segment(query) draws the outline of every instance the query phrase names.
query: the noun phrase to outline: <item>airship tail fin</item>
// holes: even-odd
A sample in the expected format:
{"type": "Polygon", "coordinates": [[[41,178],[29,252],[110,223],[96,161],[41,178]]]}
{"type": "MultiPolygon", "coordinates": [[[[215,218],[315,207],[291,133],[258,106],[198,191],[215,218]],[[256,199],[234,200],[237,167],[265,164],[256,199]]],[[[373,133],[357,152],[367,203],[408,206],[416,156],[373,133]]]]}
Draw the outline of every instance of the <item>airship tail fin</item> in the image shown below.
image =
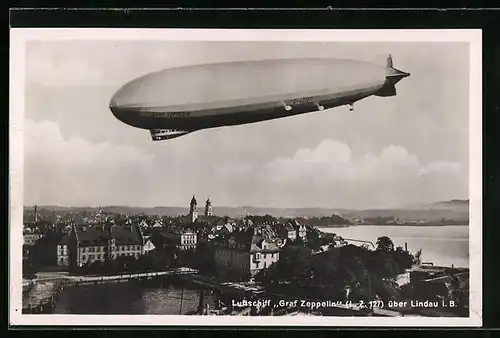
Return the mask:
{"type": "Polygon", "coordinates": [[[402,71],[393,67],[393,62],[392,57],[389,53],[386,57],[385,65],[386,67],[386,80],[383,86],[375,95],[377,96],[388,97],[397,95],[397,90],[396,92],[395,84],[399,82],[402,79],[409,76],[411,74],[402,71]]]}
{"type": "Polygon", "coordinates": [[[375,57],[372,62],[379,65],[384,66],[388,68],[392,68],[393,67],[393,63],[391,54],[383,54],[375,57]]]}

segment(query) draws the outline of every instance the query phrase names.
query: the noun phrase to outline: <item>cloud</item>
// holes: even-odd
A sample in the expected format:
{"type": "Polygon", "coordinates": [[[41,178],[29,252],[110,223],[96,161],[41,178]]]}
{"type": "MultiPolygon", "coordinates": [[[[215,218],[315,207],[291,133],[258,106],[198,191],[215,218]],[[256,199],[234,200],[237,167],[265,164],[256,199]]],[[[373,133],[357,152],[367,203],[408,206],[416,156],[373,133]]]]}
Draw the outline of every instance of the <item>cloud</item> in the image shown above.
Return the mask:
{"type": "Polygon", "coordinates": [[[449,162],[434,162],[425,167],[420,169],[420,175],[441,174],[449,174],[456,175],[460,174],[461,170],[461,165],[457,163],[449,162]]]}
{"type": "Polygon", "coordinates": [[[119,202],[136,193],[143,196],[147,195],[146,186],[141,184],[140,178],[147,177],[151,172],[154,155],[146,153],[135,147],[113,144],[109,142],[91,143],[79,137],[64,138],[57,124],[50,121],[35,122],[26,118],[24,125],[24,162],[26,204],[30,201],[41,201],[47,204],[53,203],[58,204],[80,205],[104,200],[119,202]]]}
{"type": "Polygon", "coordinates": [[[307,179],[324,182],[347,181],[390,181],[413,180],[426,175],[458,175],[461,171],[461,164],[449,162],[434,162],[427,165],[422,165],[416,155],[410,154],[404,147],[393,145],[388,146],[382,149],[380,154],[366,153],[354,158],[348,145],[334,140],[327,139],[318,144],[316,148],[301,148],[293,156],[285,158],[278,158],[264,165],[264,171],[271,180],[277,182],[288,182],[307,179]]]}
{"type": "Polygon", "coordinates": [[[27,158],[33,159],[42,158],[47,162],[60,163],[64,165],[88,165],[99,166],[108,163],[147,163],[152,161],[154,156],[143,152],[137,148],[130,146],[117,145],[107,142],[94,144],[87,141],[80,137],[72,137],[68,139],[64,139],[58,125],[50,121],[35,122],[26,118],[24,125],[25,150],[27,158]]]}

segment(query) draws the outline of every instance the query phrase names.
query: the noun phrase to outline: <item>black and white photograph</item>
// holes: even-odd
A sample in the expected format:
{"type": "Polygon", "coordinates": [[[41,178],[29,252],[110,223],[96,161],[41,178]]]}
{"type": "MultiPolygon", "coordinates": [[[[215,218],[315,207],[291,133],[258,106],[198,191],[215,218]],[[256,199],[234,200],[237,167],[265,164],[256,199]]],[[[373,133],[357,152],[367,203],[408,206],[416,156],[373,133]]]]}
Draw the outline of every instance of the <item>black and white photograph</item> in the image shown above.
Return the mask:
{"type": "Polygon", "coordinates": [[[461,326],[481,326],[482,242],[481,30],[244,30],[118,29],[11,29],[10,184],[10,322],[25,325],[143,325],[461,326]]]}

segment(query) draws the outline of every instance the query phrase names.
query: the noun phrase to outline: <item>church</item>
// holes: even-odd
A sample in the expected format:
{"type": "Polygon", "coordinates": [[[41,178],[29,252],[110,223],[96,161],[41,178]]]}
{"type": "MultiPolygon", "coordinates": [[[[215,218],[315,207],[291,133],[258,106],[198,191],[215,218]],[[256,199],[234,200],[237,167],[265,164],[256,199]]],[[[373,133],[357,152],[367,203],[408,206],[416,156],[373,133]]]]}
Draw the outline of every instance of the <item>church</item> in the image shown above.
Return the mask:
{"type": "Polygon", "coordinates": [[[184,223],[197,223],[206,222],[210,221],[213,215],[212,203],[211,202],[209,197],[205,202],[204,214],[199,216],[197,201],[194,195],[193,196],[190,202],[189,214],[185,218],[184,223]]]}

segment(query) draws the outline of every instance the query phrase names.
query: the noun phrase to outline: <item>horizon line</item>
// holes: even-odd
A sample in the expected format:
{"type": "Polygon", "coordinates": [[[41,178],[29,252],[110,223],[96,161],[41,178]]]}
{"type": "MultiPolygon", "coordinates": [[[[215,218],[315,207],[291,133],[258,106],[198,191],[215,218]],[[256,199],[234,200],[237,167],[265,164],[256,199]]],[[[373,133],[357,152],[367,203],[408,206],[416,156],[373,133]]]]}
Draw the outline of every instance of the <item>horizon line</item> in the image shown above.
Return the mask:
{"type": "MultiPolygon", "coordinates": [[[[234,206],[224,205],[216,206],[212,205],[212,209],[223,208],[229,208],[236,209],[240,208],[273,209],[324,209],[347,210],[357,211],[366,210],[402,209],[424,205],[430,205],[442,203],[446,203],[456,201],[465,202],[469,202],[469,199],[461,199],[457,198],[455,199],[445,200],[430,202],[421,202],[412,204],[395,206],[373,207],[336,207],[314,206],[289,207],[269,206],[262,206],[244,205],[234,206]]],[[[189,207],[183,206],[168,205],[162,206],[142,206],[118,205],[94,205],[96,206],[84,205],[80,206],[76,205],[67,205],[35,204],[23,205],[23,208],[45,207],[68,208],[88,208],[88,209],[117,207],[128,208],[156,209],[159,208],[170,208],[189,209],[189,207]]]]}

